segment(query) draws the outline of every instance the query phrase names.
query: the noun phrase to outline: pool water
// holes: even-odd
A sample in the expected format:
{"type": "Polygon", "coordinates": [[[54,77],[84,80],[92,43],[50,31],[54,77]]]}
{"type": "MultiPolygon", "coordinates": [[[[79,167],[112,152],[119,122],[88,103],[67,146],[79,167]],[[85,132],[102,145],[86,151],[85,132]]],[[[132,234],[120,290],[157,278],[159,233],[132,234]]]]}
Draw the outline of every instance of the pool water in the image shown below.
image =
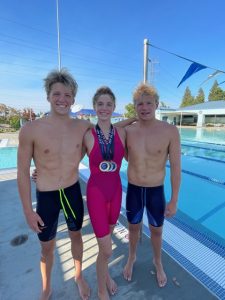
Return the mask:
{"type": "MultiPolygon", "coordinates": [[[[0,172],[3,168],[4,169],[16,168],[17,164],[17,147],[1,147],[0,150],[0,172]]],[[[31,164],[32,166],[33,164],[33,160],[31,164]]]]}
{"type": "Polygon", "coordinates": [[[225,127],[224,129],[216,128],[178,128],[180,133],[180,135],[183,141],[185,140],[190,141],[203,142],[207,143],[220,144],[225,145],[225,127]]]}
{"type": "Polygon", "coordinates": [[[4,147],[0,148],[0,170],[3,169],[11,168],[15,168],[17,164],[17,147],[4,147]]]}

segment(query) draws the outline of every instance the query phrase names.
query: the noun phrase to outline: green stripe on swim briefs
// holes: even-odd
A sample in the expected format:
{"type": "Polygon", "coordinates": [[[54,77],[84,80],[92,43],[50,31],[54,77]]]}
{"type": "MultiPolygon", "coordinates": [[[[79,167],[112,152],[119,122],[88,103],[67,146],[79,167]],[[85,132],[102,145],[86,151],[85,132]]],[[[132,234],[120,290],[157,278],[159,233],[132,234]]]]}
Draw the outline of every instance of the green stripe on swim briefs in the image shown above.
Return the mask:
{"type": "Polygon", "coordinates": [[[66,200],[68,206],[74,218],[76,219],[76,216],[70,205],[70,204],[64,192],[64,189],[62,189],[62,194],[63,192],[64,197],[66,200]]]}
{"type": "Polygon", "coordinates": [[[62,191],[64,190],[59,189],[60,196],[60,200],[64,213],[66,218],[68,219],[68,216],[63,203],[62,196],[62,191]]]}

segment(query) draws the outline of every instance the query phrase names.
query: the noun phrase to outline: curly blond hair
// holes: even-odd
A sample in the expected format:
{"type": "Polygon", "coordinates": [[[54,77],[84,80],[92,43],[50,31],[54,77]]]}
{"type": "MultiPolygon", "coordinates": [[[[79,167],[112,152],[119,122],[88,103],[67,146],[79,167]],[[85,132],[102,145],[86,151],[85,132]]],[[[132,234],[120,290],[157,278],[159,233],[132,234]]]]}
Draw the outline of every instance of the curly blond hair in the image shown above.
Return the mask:
{"type": "Polygon", "coordinates": [[[155,100],[156,105],[160,104],[159,103],[159,96],[156,90],[153,86],[148,84],[142,83],[134,90],[133,95],[133,101],[135,105],[136,100],[140,99],[141,97],[145,95],[145,96],[149,96],[155,100]]]}

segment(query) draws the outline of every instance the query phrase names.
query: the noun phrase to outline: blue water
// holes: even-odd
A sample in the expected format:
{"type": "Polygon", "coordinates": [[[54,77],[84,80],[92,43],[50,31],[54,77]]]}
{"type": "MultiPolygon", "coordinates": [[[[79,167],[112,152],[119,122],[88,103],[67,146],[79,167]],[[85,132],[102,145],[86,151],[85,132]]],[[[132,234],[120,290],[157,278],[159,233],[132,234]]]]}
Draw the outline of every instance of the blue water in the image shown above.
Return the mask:
{"type": "Polygon", "coordinates": [[[3,169],[11,168],[15,168],[17,164],[17,147],[4,147],[0,148],[0,170],[3,169]]]}
{"type": "MultiPolygon", "coordinates": [[[[0,170],[5,169],[16,168],[17,164],[17,147],[3,147],[1,148],[0,149],[0,170]]],[[[33,162],[30,164],[33,165],[33,162]]]]}
{"type": "Polygon", "coordinates": [[[185,140],[189,141],[202,142],[217,144],[221,144],[225,145],[225,127],[224,129],[218,128],[179,128],[179,130],[181,137],[183,141],[185,140]]]}

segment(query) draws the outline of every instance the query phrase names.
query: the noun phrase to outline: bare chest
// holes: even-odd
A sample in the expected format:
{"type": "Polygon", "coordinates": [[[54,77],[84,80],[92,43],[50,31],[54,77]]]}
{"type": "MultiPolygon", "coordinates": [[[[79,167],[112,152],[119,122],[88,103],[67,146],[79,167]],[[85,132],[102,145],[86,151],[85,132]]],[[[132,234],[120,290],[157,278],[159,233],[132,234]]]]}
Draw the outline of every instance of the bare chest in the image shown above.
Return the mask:
{"type": "Polygon", "coordinates": [[[138,134],[134,134],[134,133],[127,136],[127,146],[129,155],[138,155],[139,157],[140,153],[142,157],[149,156],[155,157],[163,155],[167,153],[169,144],[169,139],[166,135],[162,134],[161,135],[152,133],[138,134]]]}
{"type": "Polygon", "coordinates": [[[74,157],[81,152],[82,144],[82,135],[75,130],[57,130],[57,128],[52,129],[47,129],[42,133],[37,135],[34,145],[35,154],[44,158],[49,159],[53,159],[57,156],[58,157],[65,156],[69,158],[74,157]]]}

